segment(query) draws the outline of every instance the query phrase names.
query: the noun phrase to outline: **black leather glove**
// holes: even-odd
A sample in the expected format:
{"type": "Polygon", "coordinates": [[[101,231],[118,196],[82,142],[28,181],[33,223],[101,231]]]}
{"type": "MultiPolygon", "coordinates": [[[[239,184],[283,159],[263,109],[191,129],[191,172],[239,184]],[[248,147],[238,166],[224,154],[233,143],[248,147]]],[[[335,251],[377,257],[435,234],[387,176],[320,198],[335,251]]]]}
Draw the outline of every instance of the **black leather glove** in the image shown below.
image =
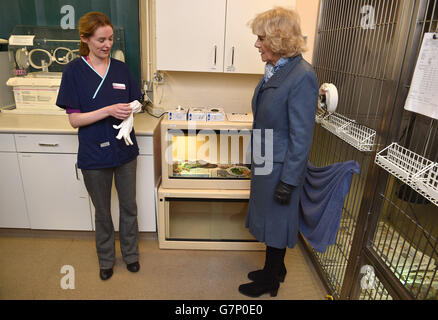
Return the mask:
{"type": "Polygon", "coordinates": [[[282,205],[284,205],[289,204],[291,195],[291,193],[295,187],[293,186],[285,183],[280,180],[278,184],[274,193],[274,197],[275,201],[276,201],[282,205]]]}

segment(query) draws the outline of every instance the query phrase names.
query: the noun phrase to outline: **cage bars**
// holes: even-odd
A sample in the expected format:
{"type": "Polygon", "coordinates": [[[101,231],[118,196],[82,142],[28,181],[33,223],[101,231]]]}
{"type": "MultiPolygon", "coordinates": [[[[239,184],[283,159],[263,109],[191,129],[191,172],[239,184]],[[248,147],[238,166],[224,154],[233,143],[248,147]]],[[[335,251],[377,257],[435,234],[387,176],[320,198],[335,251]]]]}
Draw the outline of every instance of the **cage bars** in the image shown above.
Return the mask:
{"type": "MultiPolygon", "coordinates": [[[[374,162],[376,156],[373,151],[350,148],[355,145],[340,135],[355,123],[376,131],[374,146],[378,150],[387,147],[381,144],[400,134],[400,124],[407,115],[403,110],[404,97],[418,52],[421,35],[426,31],[438,27],[437,0],[373,0],[369,1],[321,0],[318,31],[313,62],[320,83],[331,82],[337,86],[340,98],[338,109],[330,121],[326,114],[319,113],[316,120],[315,133],[310,159],[313,164],[323,166],[335,162],[355,159],[361,164],[361,175],[353,180],[343,208],[340,228],[335,245],[323,253],[312,252],[312,256],[330,287],[335,298],[365,298],[370,299],[421,298],[434,296],[436,288],[436,235],[431,220],[426,220],[422,213],[417,217],[419,209],[402,199],[393,199],[395,193],[402,198],[411,199],[413,192],[397,190],[394,178],[382,172],[374,162]],[[374,265],[381,278],[372,290],[361,290],[358,284],[358,256],[364,254],[361,259],[374,265]],[[360,9],[369,4],[374,10],[374,24],[372,29],[362,29],[360,9]],[[397,246],[398,251],[388,248],[392,244],[397,246]],[[409,255],[406,260],[401,253],[409,255]]],[[[436,121],[426,120],[420,116],[413,116],[404,132],[405,146],[433,162],[438,161],[437,126],[436,121]]],[[[419,170],[409,179],[421,182],[436,181],[436,166],[430,166],[419,170]]],[[[434,210],[435,205],[425,205],[426,210],[434,210]]]]}

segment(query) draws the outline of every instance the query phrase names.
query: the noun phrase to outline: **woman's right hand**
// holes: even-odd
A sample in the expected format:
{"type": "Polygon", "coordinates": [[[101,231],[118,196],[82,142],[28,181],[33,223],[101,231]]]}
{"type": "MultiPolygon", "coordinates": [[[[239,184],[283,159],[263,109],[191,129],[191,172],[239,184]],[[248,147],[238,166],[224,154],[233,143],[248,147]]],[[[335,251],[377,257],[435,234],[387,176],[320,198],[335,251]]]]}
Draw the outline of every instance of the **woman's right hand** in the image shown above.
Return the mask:
{"type": "Polygon", "coordinates": [[[107,108],[109,115],[110,115],[118,119],[123,120],[129,117],[129,116],[132,112],[132,107],[131,109],[129,102],[128,104],[124,103],[117,103],[119,104],[114,104],[107,107],[107,108]]]}

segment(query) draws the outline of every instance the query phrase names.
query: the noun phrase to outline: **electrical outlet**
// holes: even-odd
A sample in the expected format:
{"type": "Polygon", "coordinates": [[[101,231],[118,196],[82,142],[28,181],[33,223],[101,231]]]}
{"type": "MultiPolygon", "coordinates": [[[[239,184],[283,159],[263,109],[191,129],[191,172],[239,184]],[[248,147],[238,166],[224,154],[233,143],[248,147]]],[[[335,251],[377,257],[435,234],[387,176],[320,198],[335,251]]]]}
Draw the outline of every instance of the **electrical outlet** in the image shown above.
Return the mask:
{"type": "Polygon", "coordinates": [[[158,71],[154,73],[154,83],[159,84],[165,83],[164,82],[164,75],[160,72],[158,71]]]}

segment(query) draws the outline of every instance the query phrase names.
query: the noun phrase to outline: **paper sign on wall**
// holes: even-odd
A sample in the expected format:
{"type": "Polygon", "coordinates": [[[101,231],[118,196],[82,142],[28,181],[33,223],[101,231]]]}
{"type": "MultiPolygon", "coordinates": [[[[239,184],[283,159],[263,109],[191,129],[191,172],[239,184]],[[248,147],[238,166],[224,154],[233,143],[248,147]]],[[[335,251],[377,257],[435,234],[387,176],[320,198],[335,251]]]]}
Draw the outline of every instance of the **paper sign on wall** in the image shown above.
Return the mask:
{"type": "Polygon", "coordinates": [[[434,39],[434,33],[426,33],[424,36],[423,41],[415,69],[408,96],[405,103],[405,109],[414,112],[436,119],[438,119],[438,39],[436,36],[434,39]]]}

